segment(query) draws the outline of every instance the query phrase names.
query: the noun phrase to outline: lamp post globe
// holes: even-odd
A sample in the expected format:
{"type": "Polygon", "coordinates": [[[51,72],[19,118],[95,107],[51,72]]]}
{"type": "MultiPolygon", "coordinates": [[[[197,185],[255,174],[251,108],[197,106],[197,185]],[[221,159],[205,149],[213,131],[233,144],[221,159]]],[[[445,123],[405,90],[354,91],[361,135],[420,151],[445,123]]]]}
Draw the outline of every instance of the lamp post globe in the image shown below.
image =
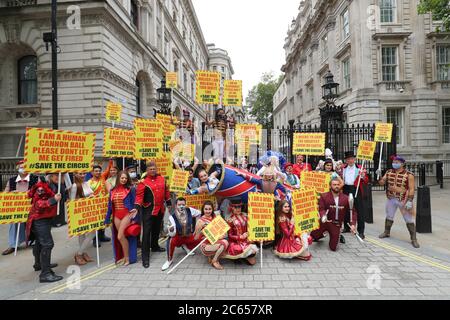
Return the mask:
{"type": "Polygon", "coordinates": [[[163,114],[170,115],[171,113],[172,93],[172,89],[166,87],[166,80],[164,77],[161,81],[161,86],[157,91],[157,102],[161,107],[160,111],[159,113],[163,114]]]}

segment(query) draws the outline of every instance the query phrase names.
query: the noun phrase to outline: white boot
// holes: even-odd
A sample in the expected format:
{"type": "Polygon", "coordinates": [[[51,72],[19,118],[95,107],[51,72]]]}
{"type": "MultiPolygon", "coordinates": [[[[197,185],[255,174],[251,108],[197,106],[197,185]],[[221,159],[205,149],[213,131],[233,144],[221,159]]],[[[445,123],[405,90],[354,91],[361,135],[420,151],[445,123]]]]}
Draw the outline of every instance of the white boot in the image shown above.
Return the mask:
{"type": "Polygon", "coordinates": [[[165,271],[170,268],[173,263],[173,261],[166,261],[166,262],[162,267],[162,271],[165,271]]]}

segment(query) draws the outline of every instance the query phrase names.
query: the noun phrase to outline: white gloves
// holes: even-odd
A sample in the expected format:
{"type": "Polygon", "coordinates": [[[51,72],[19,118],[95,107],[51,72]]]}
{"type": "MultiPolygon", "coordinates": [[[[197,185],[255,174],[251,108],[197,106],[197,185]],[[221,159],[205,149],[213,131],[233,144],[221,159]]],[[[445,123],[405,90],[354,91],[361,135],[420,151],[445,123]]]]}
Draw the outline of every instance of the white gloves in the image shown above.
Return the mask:
{"type": "Polygon", "coordinates": [[[379,168],[376,172],[377,177],[382,177],[382,170],[380,169],[379,168]]]}
{"type": "Polygon", "coordinates": [[[321,219],[322,223],[326,223],[328,220],[327,215],[324,215],[321,219]]]}
{"type": "Polygon", "coordinates": [[[411,210],[413,207],[413,201],[409,200],[408,200],[405,206],[406,211],[407,210],[411,210]]]}

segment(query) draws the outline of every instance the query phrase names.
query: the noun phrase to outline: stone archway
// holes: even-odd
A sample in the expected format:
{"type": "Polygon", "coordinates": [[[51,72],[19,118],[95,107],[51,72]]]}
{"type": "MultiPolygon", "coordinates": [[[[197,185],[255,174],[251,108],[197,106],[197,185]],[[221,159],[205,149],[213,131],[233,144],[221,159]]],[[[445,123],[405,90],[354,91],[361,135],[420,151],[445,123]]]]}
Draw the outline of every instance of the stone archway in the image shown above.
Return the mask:
{"type": "Polygon", "coordinates": [[[153,117],[153,109],[155,105],[156,99],[156,92],[153,85],[149,74],[142,70],[137,73],[136,80],[139,84],[139,88],[140,92],[139,97],[140,97],[139,101],[140,105],[141,115],[145,117],[153,117]]]}

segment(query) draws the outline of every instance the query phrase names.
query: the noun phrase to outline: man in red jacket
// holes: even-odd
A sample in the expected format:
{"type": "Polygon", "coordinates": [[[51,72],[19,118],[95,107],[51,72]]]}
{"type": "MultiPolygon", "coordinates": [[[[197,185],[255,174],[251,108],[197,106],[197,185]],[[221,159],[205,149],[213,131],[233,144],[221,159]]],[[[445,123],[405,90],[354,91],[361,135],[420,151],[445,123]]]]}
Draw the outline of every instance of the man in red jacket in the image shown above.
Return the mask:
{"type": "Polygon", "coordinates": [[[144,180],[141,181],[137,187],[135,206],[135,210],[142,210],[143,235],[142,244],[142,260],[144,268],[149,268],[150,249],[151,247],[152,252],[162,252],[166,250],[160,247],[158,242],[162,222],[167,204],[170,208],[170,193],[163,177],[157,173],[156,163],[150,160],[147,164],[147,175],[144,180]]]}
{"type": "MultiPolygon", "coordinates": [[[[346,215],[350,215],[349,197],[342,192],[342,188],[341,181],[335,177],[330,184],[330,192],[322,194],[319,201],[320,227],[319,229],[312,232],[311,237],[317,241],[323,238],[325,232],[328,232],[330,237],[329,246],[332,251],[336,251],[339,242],[341,229],[343,223],[346,215]]],[[[351,229],[352,233],[356,234],[355,226],[357,221],[357,213],[355,209],[353,209],[351,223],[351,229]]]]}
{"type": "Polygon", "coordinates": [[[293,173],[299,177],[300,180],[301,178],[301,172],[304,171],[312,171],[312,167],[310,164],[306,163],[304,163],[304,156],[302,155],[298,155],[296,159],[296,164],[293,165],[293,173]]]}
{"type": "Polygon", "coordinates": [[[32,236],[35,240],[35,244],[33,248],[33,253],[35,260],[34,267],[36,271],[42,270],[39,278],[41,283],[48,283],[62,280],[63,276],[57,276],[52,269],[58,265],[51,263],[51,252],[54,246],[54,242],[51,234],[52,220],[57,214],[57,204],[62,198],[61,194],[55,194],[46,182],[40,181],[28,192],[28,196],[32,199],[32,207],[27,222],[26,230],[27,240],[32,236]]]}

